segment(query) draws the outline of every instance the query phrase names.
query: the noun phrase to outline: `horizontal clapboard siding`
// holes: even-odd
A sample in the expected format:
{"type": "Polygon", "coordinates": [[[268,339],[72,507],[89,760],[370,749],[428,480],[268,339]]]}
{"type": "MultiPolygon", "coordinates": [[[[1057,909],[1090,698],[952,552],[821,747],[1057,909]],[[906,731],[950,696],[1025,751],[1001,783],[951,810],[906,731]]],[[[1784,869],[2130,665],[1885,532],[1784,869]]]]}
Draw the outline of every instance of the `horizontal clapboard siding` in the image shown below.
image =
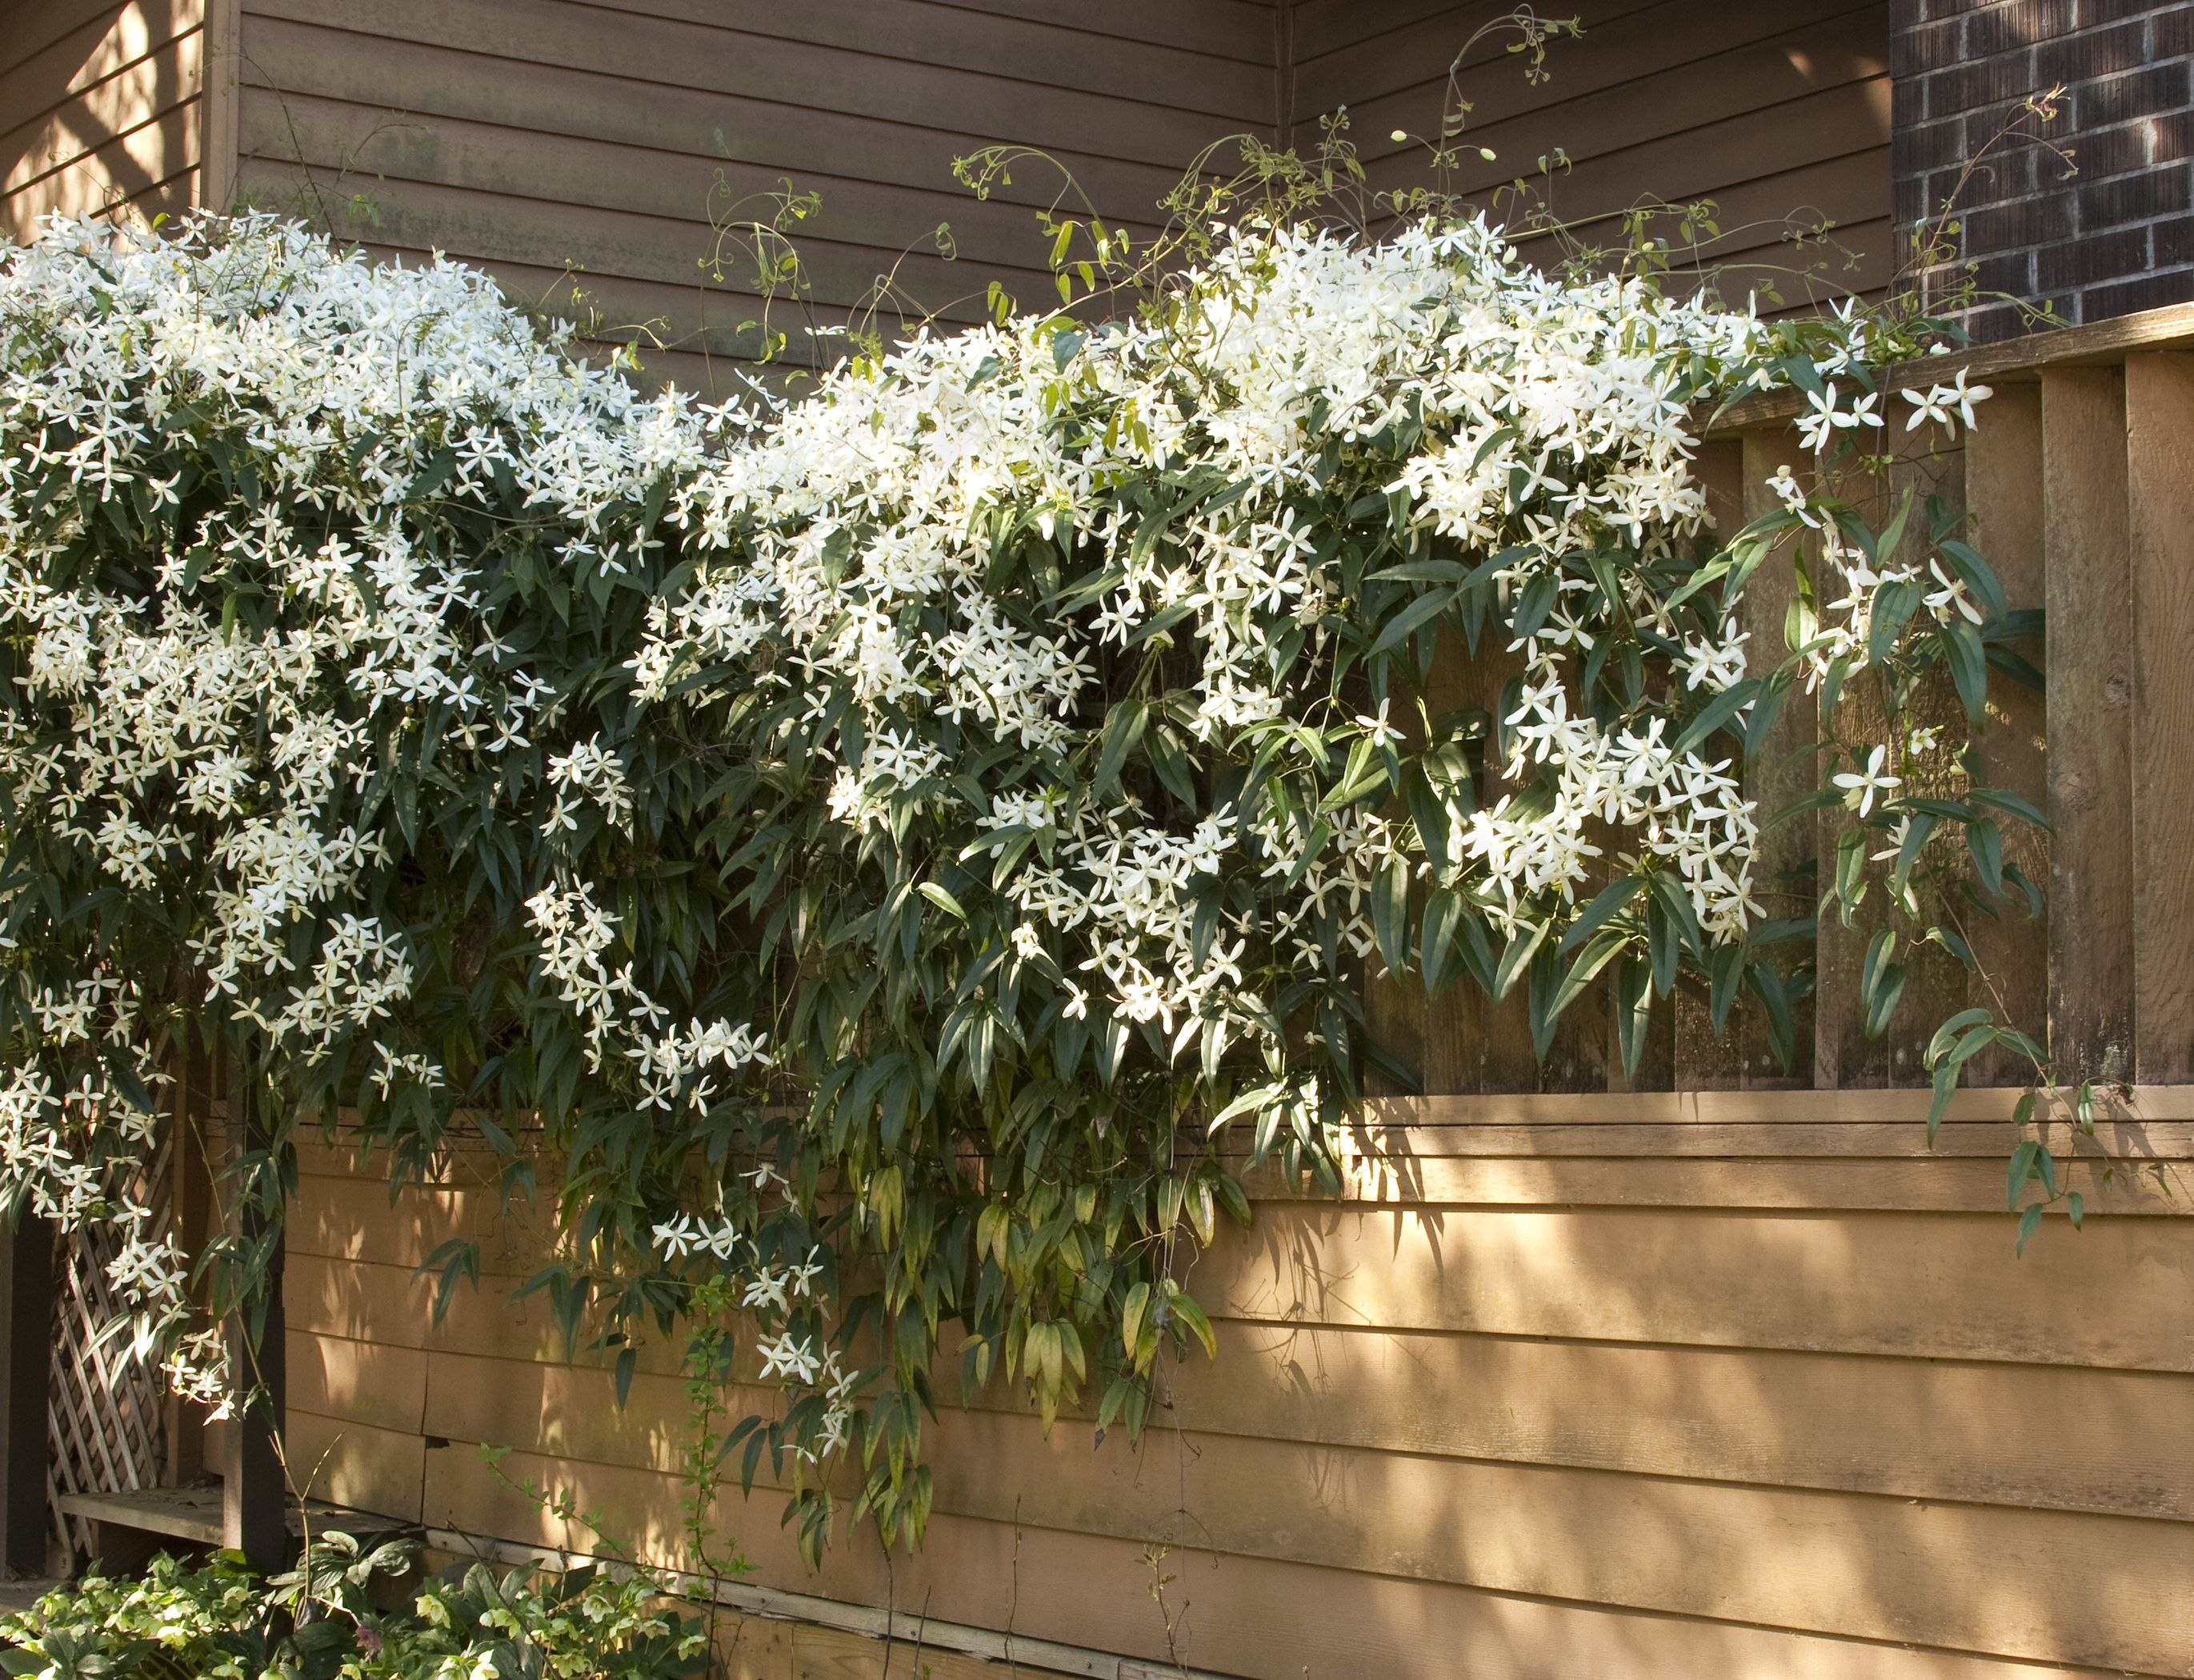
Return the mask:
{"type": "MultiPolygon", "coordinates": [[[[1619,241],[1621,213],[1645,203],[1715,200],[1721,233],[1703,252],[1731,291],[1773,285],[1785,303],[1882,289],[1892,267],[1887,152],[1890,118],[1886,9],[1844,0],[1792,0],[1770,6],[1731,6],[1703,0],[1608,0],[1580,9],[1585,34],[1550,45],[1542,83],[1529,83],[1507,32],[1489,37],[1462,64],[1456,84],[1472,106],[1453,186],[1490,209],[1513,214],[1504,185],[1526,176],[1588,245],[1619,241]],[[1833,245],[1795,245],[1783,236],[1833,222],[1833,245]],[[1559,148],[1571,165],[1542,178],[1539,162],[1559,148]]],[[[1298,146],[1315,141],[1318,119],[1343,106],[1376,188],[1404,186],[1425,179],[1424,138],[1438,135],[1451,64],[1488,11],[1484,7],[1306,0],[1295,8],[1292,112],[1298,146]],[[1399,129],[1413,138],[1399,146],[1389,136],[1399,129]]]]}
{"type": "Polygon", "coordinates": [[[16,0],[0,7],[0,234],[26,240],[44,215],[129,213],[143,219],[180,211],[195,201],[201,141],[201,92],[206,57],[204,0],[16,0]]]}
{"type": "MultiPolygon", "coordinates": [[[[778,1481],[718,1511],[770,1587],[858,1604],[922,1603],[932,1618],[1164,1662],[1167,1628],[1150,1596],[1152,1546],[1192,1608],[1188,1666],[1258,1677],[1623,1675],[1958,1680],[2072,1671],[2185,1674],[2194,1625],[2178,1585],[2194,1566],[2194,1475],[2167,1446],[2194,1427],[2194,1316],[2181,1281],[2194,1259],[2194,1090],[2143,1089],[2083,1147],[2157,1169],[2117,1174],[2081,1234],[2057,1221],[2014,1259],[2001,1165],[2013,1092],[1962,1092],[1931,1156],[1916,1092],[1781,1092],[1419,1099],[1376,1107],[1345,1197],[1301,1200],[1267,1180],[1250,1230],[1228,1236],[1192,1274],[1221,1346],[1169,1372],[1163,1421],[1140,1443],[1092,1441],[1088,1412],[1043,1431],[1002,1390],[962,1398],[948,1378],[933,1436],[938,1510],[924,1551],[889,1565],[857,1534],[810,1575],[777,1525],[778,1481]]],[[[398,1201],[335,1149],[307,1156],[288,1268],[293,1425],[336,1497],[458,1531],[585,1546],[481,1464],[479,1446],[512,1448],[503,1473],[549,1482],[657,1558],[682,1556],[677,1472],[688,1429],[675,1343],[649,1344],[622,1411],[604,1369],[566,1363],[544,1303],[507,1299],[549,1242],[540,1211],[505,1206],[466,1163],[398,1201]],[[433,1323],[419,1262],[456,1236],[481,1243],[484,1281],[433,1323]]],[[[767,1390],[735,1385],[727,1404],[768,1408],[767,1390]]]]}
{"type": "Polygon", "coordinates": [[[778,304],[770,324],[793,330],[868,318],[886,328],[931,310],[954,322],[979,318],[992,280],[1032,304],[1051,295],[1035,213],[1060,192],[1059,168],[1031,158],[985,203],[954,181],[953,159],[1004,141],[1050,152],[1107,219],[1147,230],[1163,194],[1201,148],[1227,133],[1272,129],[1276,33],[1270,7],[1227,0],[1083,10],[1030,1],[978,6],[919,0],[827,0],[801,8],[681,0],[618,6],[538,0],[245,0],[238,188],[252,202],[318,216],[389,253],[415,257],[434,250],[541,277],[528,299],[554,290],[572,271],[597,332],[661,347],[655,371],[712,380],[707,358],[752,354],[758,312],[747,264],[716,255],[718,225],[770,216],[775,192],[818,192],[822,206],[795,230],[813,284],[809,311],[778,304]]]}

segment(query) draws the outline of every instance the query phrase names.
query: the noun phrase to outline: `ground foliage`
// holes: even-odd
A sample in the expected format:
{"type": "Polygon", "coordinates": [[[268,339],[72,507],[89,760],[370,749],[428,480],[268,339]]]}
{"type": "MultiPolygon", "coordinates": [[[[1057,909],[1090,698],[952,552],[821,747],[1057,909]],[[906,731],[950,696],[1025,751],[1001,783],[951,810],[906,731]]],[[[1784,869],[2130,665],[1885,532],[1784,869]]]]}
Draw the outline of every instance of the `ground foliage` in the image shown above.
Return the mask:
{"type": "Polygon", "coordinates": [[[338,1532],[316,1537],[294,1569],[269,1579],[254,1574],[232,1552],[194,1562],[161,1554],[139,1579],[119,1580],[93,1574],[48,1594],[30,1608],[0,1619],[0,1671],[23,1680],[682,1680],[705,1671],[707,1633],[669,1581],[628,1568],[559,1572],[526,1563],[499,1572],[482,1564],[458,1565],[403,1593],[395,1584],[413,1569],[416,1548],[394,1542],[368,1547],[338,1532]]]}

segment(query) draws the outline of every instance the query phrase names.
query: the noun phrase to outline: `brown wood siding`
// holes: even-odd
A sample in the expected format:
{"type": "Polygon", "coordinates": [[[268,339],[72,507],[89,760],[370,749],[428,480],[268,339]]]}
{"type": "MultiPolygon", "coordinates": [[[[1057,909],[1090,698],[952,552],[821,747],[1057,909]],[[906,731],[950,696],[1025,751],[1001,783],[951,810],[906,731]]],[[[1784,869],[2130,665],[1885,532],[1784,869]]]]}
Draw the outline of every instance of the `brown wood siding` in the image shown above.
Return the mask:
{"type": "MultiPolygon", "coordinates": [[[[1472,106],[1456,186],[1490,209],[1505,182],[1538,175],[1539,160],[1560,147],[1573,167],[1551,178],[1551,208],[1589,244],[1620,240],[1620,213],[1643,204],[1714,199],[1723,234],[1707,249],[1709,262],[1732,269],[1733,290],[1773,281],[1786,301],[1881,290],[1892,272],[1887,7],[1842,0],[1789,0],[1745,7],[1711,0],[1604,0],[1577,8],[1585,34],[1550,46],[1543,83],[1529,85],[1504,34],[1482,43],[1460,76],[1472,106]],[[1792,247],[1783,235],[1824,223],[1852,253],[1792,247]],[[1477,146],[1494,148],[1495,162],[1479,160],[1477,146]]],[[[1376,188],[1410,185],[1425,178],[1423,137],[1438,135],[1450,63],[1490,9],[1403,0],[1298,0],[1294,16],[1293,134],[1299,147],[1316,142],[1318,118],[1343,106],[1376,188]],[[1417,138],[1399,146],[1388,136],[1398,128],[1417,138]]]]}
{"type": "Polygon", "coordinates": [[[1275,32],[1270,7],[1237,0],[1081,9],[1035,0],[969,6],[922,0],[826,0],[801,7],[677,0],[618,6],[543,0],[245,0],[238,186],[253,201],[318,215],[391,253],[443,252],[488,264],[520,295],[571,312],[571,269],[607,336],[637,336],[679,353],[664,365],[706,379],[701,358],[751,353],[755,299],[736,265],[710,273],[711,215],[767,214],[767,196],[784,186],[821,194],[822,209],[797,229],[818,321],[834,325],[875,299],[885,276],[913,308],[975,319],[993,278],[1032,305],[1051,295],[1033,209],[1058,192],[1057,171],[1030,161],[985,204],[953,181],[952,158],[996,140],[1044,148],[1067,166],[1107,219],[1147,227],[1162,194],[1202,146],[1230,132],[1272,129],[1275,32]],[[951,226],[954,260],[939,254],[939,224],[951,226]]]}
{"type": "Polygon", "coordinates": [[[194,202],[201,144],[201,101],[205,43],[204,0],[15,0],[0,8],[0,232],[20,240],[32,236],[42,216],[127,211],[143,217],[178,212],[194,202]]]}
{"type": "MultiPolygon", "coordinates": [[[[1177,1658],[1189,1668],[1276,1680],[1608,1675],[1634,1680],[1973,1680],[2066,1671],[2184,1675],[2194,1623],[2181,1587],[2194,1562],[2194,1476],[2172,1446],[2194,1427],[2194,1307],[2177,1283],[2194,1260],[2194,1090],[2157,1087],[2083,1151],[2152,1158],[2168,1183],[2119,1173],[2079,1235],[2057,1222],[2019,1259],[2000,1203],[2011,1093],[1962,1095],[1932,1156],[1912,1094],[1782,1092],[1419,1100],[1376,1113],[1378,1148],[1338,1204],[1260,1192],[1256,1223],[1201,1261],[1192,1281],[1215,1318],[1221,1353],[1171,1370],[1162,1419],[1138,1445],[1065,1417],[1050,1434],[1001,1390],[965,1409],[948,1381],[933,1435],[938,1511],[922,1553],[886,1562],[855,1533],[811,1576],[777,1526],[777,1482],[718,1512],[770,1588],[854,1604],[919,1606],[930,1618],[1163,1664],[1169,1654],[1146,1553],[1166,1546],[1177,1658]]],[[[462,1170],[399,1201],[331,1152],[308,1155],[289,1262],[293,1457],[316,1464],[330,1495],[419,1518],[435,1529],[587,1546],[481,1463],[481,1445],[513,1448],[503,1472],[561,1489],[655,1559],[681,1557],[678,1469],[686,1425],[675,1345],[652,1344],[622,1411],[604,1369],[565,1364],[544,1304],[504,1299],[542,1253],[543,1231],[462,1170]],[[485,1276],[434,1327],[416,1265],[451,1236],[481,1241],[485,1276]]],[[[765,1390],[739,1387],[727,1404],[769,1406],[765,1390]]]]}

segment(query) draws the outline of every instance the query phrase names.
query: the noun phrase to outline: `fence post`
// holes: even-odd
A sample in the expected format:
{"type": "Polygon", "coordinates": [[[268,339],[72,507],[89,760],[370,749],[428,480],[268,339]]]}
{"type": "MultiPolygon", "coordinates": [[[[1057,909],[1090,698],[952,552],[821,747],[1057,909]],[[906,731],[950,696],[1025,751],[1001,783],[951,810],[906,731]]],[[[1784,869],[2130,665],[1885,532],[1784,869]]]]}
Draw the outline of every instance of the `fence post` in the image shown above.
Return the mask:
{"type": "Polygon", "coordinates": [[[0,1245],[0,1310],[7,1317],[0,1331],[0,1576],[43,1575],[45,1571],[49,1446],[48,1425],[53,1339],[54,1235],[51,1226],[26,1206],[0,1245]]]}
{"type": "MultiPolygon", "coordinates": [[[[284,1241],[277,1232],[266,1273],[261,1337],[254,1348],[246,1310],[239,1310],[231,1322],[231,1361],[235,1379],[245,1397],[231,1432],[233,1445],[223,1485],[223,1537],[225,1545],[240,1551],[254,1568],[271,1574],[289,1562],[286,1477],[279,1445],[286,1413],[285,1322],[284,1307],[284,1241]]],[[[261,1094],[248,1077],[238,1081],[233,1099],[238,1149],[245,1155],[267,1147],[268,1138],[260,1108],[261,1094]]],[[[253,1209],[247,1196],[240,1218],[242,1236],[248,1244],[266,1233],[265,1217],[253,1209]]]]}

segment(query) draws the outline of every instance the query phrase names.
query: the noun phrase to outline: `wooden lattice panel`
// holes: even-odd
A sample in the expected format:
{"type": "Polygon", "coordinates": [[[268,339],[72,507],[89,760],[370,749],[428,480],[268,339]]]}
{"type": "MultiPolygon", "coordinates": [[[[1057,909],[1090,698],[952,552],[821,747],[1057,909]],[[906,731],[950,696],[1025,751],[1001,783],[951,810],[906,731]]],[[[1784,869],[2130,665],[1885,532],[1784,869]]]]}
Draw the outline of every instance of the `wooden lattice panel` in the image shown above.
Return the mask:
{"type": "MultiPolygon", "coordinates": [[[[108,1333],[122,1314],[107,1273],[121,1244],[112,1228],[94,1224],[60,1240],[55,1268],[54,1363],[49,1399],[49,1504],[63,1545],[82,1556],[91,1551],[90,1524],[84,1517],[63,1515],[57,1502],[65,1494],[112,1493],[158,1486],[165,1462],[164,1384],[157,1367],[137,1355],[129,1337],[108,1333]]],[[[170,1220],[172,1127],[164,1127],[152,1158],[133,1167],[115,1189],[153,1210],[155,1232],[164,1232],[170,1220]]]]}

